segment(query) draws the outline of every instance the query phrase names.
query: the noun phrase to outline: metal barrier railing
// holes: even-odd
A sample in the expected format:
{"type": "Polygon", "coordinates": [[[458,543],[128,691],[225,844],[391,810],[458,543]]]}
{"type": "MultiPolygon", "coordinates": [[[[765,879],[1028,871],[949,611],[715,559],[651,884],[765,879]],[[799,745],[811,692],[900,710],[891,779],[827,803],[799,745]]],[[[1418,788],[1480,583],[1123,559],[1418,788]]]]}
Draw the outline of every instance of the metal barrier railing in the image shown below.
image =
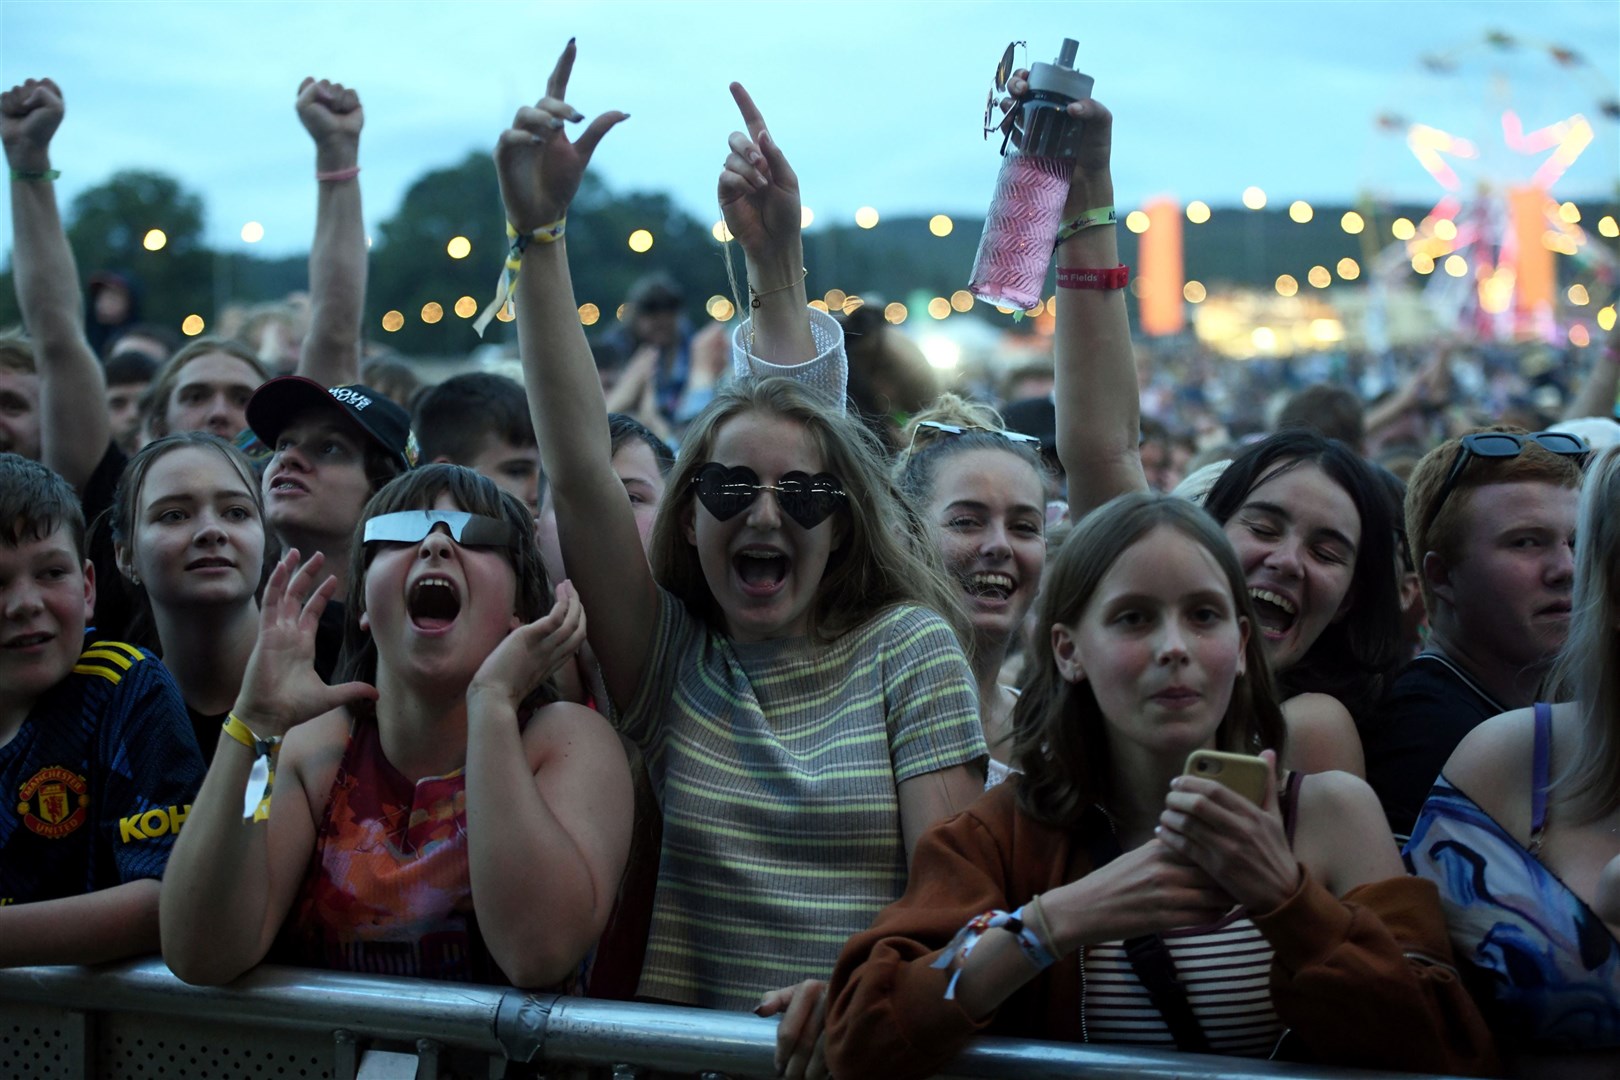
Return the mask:
{"type": "MultiPolygon", "coordinates": [[[[127,1076],[326,1076],[342,1080],[372,1077],[503,1076],[508,1061],[540,1063],[542,1070],[561,1074],[576,1066],[613,1066],[615,1077],[640,1071],[772,1076],[776,1023],[745,1014],[597,1000],[446,983],[263,966],[226,987],[196,987],[178,980],[160,960],[152,959],[102,968],[38,967],[0,971],[0,1077],[120,1078],[127,1076]]],[[[1278,1077],[1329,1080],[1418,1076],[1099,1046],[980,1038],[952,1063],[948,1076],[1160,1080],[1255,1080],[1278,1077]]]]}

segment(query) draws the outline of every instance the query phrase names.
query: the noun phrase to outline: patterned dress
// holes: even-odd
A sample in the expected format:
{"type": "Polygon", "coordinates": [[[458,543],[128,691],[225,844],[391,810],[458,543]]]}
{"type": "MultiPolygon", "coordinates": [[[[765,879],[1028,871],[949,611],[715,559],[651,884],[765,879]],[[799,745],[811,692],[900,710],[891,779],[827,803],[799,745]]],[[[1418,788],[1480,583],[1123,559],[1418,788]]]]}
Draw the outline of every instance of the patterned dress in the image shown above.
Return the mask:
{"type": "MultiPolygon", "coordinates": [[[[1551,1052],[1620,1048],[1620,946],[1601,919],[1538,859],[1465,794],[1442,777],[1438,779],[1420,815],[1404,855],[1411,872],[1436,883],[1458,957],[1472,966],[1489,995],[1484,1005],[1497,1031],[1528,1052],[1551,1052]]],[[[1532,835],[1538,838],[1545,825],[1549,764],[1549,707],[1536,706],[1532,835]]]]}

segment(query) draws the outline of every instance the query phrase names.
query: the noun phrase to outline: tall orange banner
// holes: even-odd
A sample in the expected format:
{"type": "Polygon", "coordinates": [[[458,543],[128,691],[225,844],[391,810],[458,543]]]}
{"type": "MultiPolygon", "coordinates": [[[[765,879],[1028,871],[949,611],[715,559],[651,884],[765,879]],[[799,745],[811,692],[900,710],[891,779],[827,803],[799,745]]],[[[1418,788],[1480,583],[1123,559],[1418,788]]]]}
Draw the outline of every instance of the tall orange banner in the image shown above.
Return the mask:
{"type": "Polygon", "coordinates": [[[1550,227],[1546,211],[1550,199],[1545,189],[1533,186],[1511,188],[1509,196],[1514,232],[1517,243],[1514,304],[1515,311],[1521,318],[1551,312],[1553,307],[1556,279],[1553,251],[1544,243],[1544,236],[1550,227]]]}
{"type": "Polygon", "coordinates": [[[1149,336],[1162,336],[1180,333],[1185,328],[1183,241],[1181,208],[1174,199],[1158,197],[1145,202],[1143,209],[1149,220],[1149,227],[1140,237],[1137,277],[1140,281],[1139,309],[1142,331],[1149,336]]]}

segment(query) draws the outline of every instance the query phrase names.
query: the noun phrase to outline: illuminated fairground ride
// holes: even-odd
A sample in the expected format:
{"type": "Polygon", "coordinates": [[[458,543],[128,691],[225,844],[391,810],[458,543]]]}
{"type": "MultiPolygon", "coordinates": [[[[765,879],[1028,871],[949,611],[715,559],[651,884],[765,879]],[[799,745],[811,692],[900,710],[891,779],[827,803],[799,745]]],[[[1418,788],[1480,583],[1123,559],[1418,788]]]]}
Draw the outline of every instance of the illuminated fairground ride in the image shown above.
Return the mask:
{"type": "Polygon", "coordinates": [[[1493,31],[1478,41],[1448,52],[1426,55],[1403,108],[1377,114],[1376,129],[1387,135],[1403,135],[1411,154],[1442,190],[1431,210],[1417,222],[1398,217],[1390,228],[1394,241],[1370,256],[1370,282],[1375,297],[1412,275],[1424,276],[1424,297],[1442,323],[1470,336],[1489,340],[1530,339],[1586,345],[1593,327],[1612,329],[1619,265],[1612,241],[1620,233],[1613,215],[1590,212],[1554,195],[1555,186],[1584,154],[1596,162],[1613,199],[1620,100],[1612,84],[1573,48],[1493,31]],[[1421,122],[1407,116],[1407,110],[1435,123],[1421,122]]]}

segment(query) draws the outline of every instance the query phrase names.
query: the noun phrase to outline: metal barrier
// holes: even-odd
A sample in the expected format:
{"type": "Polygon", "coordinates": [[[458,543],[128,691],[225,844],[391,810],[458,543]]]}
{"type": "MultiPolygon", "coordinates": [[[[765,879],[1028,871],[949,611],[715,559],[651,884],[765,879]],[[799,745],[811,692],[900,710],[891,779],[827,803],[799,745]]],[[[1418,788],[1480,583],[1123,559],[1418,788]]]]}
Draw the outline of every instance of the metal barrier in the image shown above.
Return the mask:
{"type": "MultiPolygon", "coordinates": [[[[772,1075],[776,1023],[752,1015],[547,995],[484,987],[263,966],[224,988],[194,987],[178,980],[159,959],[99,968],[41,967],[0,970],[0,1078],[71,1080],[171,1077],[362,1078],[502,1077],[511,1062],[535,1062],[540,1075],[565,1076],[579,1067],[602,1066],[617,1079],[646,1071],[764,1077],[772,1075]]],[[[950,1077],[1236,1080],[1289,1077],[1305,1080],[1419,1080],[1415,1075],[1288,1065],[1264,1061],[983,1037],[954,1060],[950,1077]]]]}

